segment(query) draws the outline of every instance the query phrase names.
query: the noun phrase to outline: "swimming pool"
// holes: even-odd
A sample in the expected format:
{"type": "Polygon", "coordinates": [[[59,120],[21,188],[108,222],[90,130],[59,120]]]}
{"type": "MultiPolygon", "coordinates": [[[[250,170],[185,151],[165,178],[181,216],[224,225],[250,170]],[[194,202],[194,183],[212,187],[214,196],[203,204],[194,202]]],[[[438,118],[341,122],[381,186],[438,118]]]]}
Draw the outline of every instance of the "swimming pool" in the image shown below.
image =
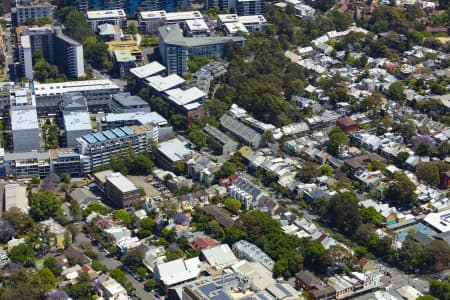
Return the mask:
{"type": "Polygon", "coordinates": [[[408,235],[410,231],[414,231],[419,232],[426,235],[430,235],[434,233],[435,233],[431,228],[423,224],[419,224],[421,223],[418,224],[404,229],[395,233],[396,237],[400,242],[404,242],[407,238],[407,234],[408,235]]]}

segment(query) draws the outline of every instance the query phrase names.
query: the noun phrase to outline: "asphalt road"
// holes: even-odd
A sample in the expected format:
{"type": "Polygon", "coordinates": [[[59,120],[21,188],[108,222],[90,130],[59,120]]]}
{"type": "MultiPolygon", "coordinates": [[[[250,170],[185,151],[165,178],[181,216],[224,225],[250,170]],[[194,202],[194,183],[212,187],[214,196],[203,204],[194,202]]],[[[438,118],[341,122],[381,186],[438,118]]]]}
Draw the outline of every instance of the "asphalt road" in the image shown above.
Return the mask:
{"type": "MultiPolygon", "coordinates": [[[[100,249],[94,245],[93,245],[91,241],[82,231],[81,225],[79,225],[80,233],[76,235],[75,242],[78,246],[79,245],[85,242],[87,242],[91,245],[93,249],[95,249],[98,255],[98,260],[103,264],[109,269],[121,268],[121,262],[111,257],[107,257],[104,252],[100,251],[100,249]]],[[[152,294],[146,291],[143,284],[135,279],[129,274],[125,272],[128,279],[132,284],[135,289],[136,298],[144,300],[156,300],[157,298],[152,294]]]]}

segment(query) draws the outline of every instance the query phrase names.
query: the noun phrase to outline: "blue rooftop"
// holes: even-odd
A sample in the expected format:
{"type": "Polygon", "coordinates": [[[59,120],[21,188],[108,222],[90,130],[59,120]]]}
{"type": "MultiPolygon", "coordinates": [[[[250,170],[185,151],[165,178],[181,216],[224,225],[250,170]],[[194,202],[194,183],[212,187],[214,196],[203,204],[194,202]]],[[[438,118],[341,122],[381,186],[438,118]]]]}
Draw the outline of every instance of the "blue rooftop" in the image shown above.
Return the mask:
{"type": "Polygon", "coordinates": [[[125,136],[126,135],[120,128],[116,128],[111,130],[116,136],[121,137],[125,136]]]}
{"type": "Polygon", "coordinates": [[[110,140],[115,139],[116,137],[116,136],[112,131],[108,130],[109,131],[104,131],[103,134],[110,140]]]}
{"type": "Polygon", "coordinates": [[[127,127],[123,127],[120,129],[128,135],[134,135],[135,133],[131,128],[127,127]]]}

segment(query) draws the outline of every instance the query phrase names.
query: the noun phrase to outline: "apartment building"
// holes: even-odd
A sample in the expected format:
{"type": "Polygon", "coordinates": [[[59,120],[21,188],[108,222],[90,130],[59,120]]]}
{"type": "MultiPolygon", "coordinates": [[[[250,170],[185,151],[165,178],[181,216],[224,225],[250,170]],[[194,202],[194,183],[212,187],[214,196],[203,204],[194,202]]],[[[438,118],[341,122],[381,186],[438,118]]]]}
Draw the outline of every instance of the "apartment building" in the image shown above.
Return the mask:
{"type": "Polygon", "coordinates": [[[55,114],[58,113],[63,94],[73,92],[78,92],[85,97],[90,112],[108,112],[113,94],[120,92],[120,88],[110,80],[106,79],[102,79],[100,80],[74,81],[68,82],[44,84],[35,84],[34,88],[37,110],[39,115],[55,114]]]}
{"type": "Polygon", "coordinates": [[[149,150],[150,145],[148,140],[158,140],[158,128],[150,125],[143,125],[139,126],[123,127],[85,135],[76,139],[77,143],[77,152],[90,158],[89,166],[91,170],[95,168],[109,163],[112,156],[116,156],[127,152],[131,149],[136,153],[141,153],[149,150]]]}
{"type": "Polygon", "coordinates": [[[222,57],[224,54],[226,45],[230,43],[235,43],[241,45],[245,44],[245,38],[240,36],[233,36],[225,37],[221,36],[201,37],[185,37],[179,25],[167,25],[158,28],[159,36],[159,47],[162,60],[166,64],[168,74],[176,73],[181,75],[188,71],[187,62],[188,58],[193,55],[204,56],[215,58],[222,57]]]}
{"type": "Polygon", "coordinates": [[[22,152],[6,153],[4,157],[4,163],[5,171],[6,175],[11,176],[18,178],[30,178],[34,176],[43,177],[47,176],[50,172],[50,161],[48,152],[36,152],[22,152]]]}
{"type": "Polygon", "coordinates": [[[139,26],[142,30],[147,32],[151,34],[157,33],[158,27],[165,25],[177,24],[181,24],[182,27],[184,27],[184,22],[192,20],[203,20],[203,15],[198,11],[167,12],[164,10],[152,10],[148,11],[142,11],[138,14],[138,18],[139,26]]]}
{"type": "Polygon", "coordinates": [[[118,9],[114,10],[104,10],[86,11],[87,22],[91,25],[93,32],[97,32],[99,26],[103,24],[107,24],[116,25],[125,30],[127,26],[127,19],[125,11],[122,9],[118,9]]]}
{"type": "Polygon", "coordinates": [[[12,25],[17,26],[26,22],[26,20],[31,19],[37,20],[46,17],[53,18],[55,11],[55,7],[48,2],[44,1],[39,1],[31,0],[33,1],[25,0],[16,1],[16,7],[11,10],[12,25]]]}
{"type": "Polygon", "coordinates": [[[85,76],[84,67],[83,47],[82,44],[63,34],[61,27],[55,27],[54,36],[53,42],[54,52],[59,55],[55,55],[54,62],[62,69],[67,76],[74,79],[85,76]]]}
{"type": "Polygon", "coordinates": [[[28,151],[39,150],[40,146],[39,139],[39,127],[36,109],[33,105],[29,105],[25,106],[14,106],[10,108],[10,117],[12,138],[13,152],[24,152],[28,151]]]}
{"type": "Polygon", "coordinates": [[[237,13],[239,16],[258,15],[262,15],[264,12],[264,5],[261,0],[236,0],[236,9],[237,13]]]}

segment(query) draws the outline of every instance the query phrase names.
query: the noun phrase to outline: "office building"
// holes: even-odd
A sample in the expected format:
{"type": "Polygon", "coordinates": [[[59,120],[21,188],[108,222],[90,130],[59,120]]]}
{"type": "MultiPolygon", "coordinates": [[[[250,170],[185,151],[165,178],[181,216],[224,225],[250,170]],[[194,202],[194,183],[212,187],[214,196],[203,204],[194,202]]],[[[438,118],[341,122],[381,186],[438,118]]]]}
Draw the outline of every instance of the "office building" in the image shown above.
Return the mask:
{"type": "Polygon", "coordinates": [[[91,25],[93,32],[97,32],[99,25],[105,24],[116,25],[125,30],[127,26],[127,19],[125,11],[122,9],[118,9],[116,10],[102,10],[90,11],[86,12],[87,22],[91,25]]]}
{"type": "Polygon", "coordinates": [[[52,19],[55,11],[55,7],[48,2],[43,1],[27,0],[18,0],[16,3],[16,7],[12,9],[11,14],[12,22],[13,26],[17,26],[25,23],[26,19],[32,19],[37,20],[46,17],[52,19]]]}
{"type": "Polygon", "coordinates": [[[185,22],[184,31],[186,36],[195,37],[204,37],[209,36],[210,32],[209,28],[205,21],[203,20],[188,20],[186,21],[185,22]]]}
{"type": "Polygon", "coordinates": [[[76,81],[58,83],[42,84],[35,84],[34,88],[37,110],[39,115],[55,114],[58,113],[62,98],[65,93],[74,92],[78,92],[85,97],[90,112],[105,112],[109,111],[112,95],[120,92],[120,88],[110,80],[106,79],[98,80],[76,81]]]}
{"type": "Polygon", "coordinates": [[[54,53],[57,53],[59,55],[55,55],[55,62],[64,72],[68,77],[73,78],[77,78],[85,76],[84,67],[83,47],[82,44],[63,34],[61,28],[55,27],[54,40],[54,53]]]}
{"type": "Polygon", "coordinates": [[[89,134],[92,132],[92,124],[90,119],[89,112],[85,111],[79,111],[75,112],[66,112],[63,114],[65,135],[66,145],[68,147],[76,147],[76,139],[81,136],[89,134]]]}
{"type": "Polygon", "coordinates": [[[192,87],[186,90],[178,88],[168,90],[164,92],[164,97],[175,110],[185,115],[190,119],[200,120],[205,117],[205,111],[203,105],[202,105],[206,98],[206,93],[202,91],[196,87],[192,87]]]}
{"type": "Polygon", "coordinates": [[[239,16],[258,15],[262,15],[264,12],[264,3],[260,0],[236,0],[236,9],[237,13],[239,16]]]}
{"type": "Polygon", "coordinates": [[[28,36],[20,36],[20,43],[18,48],[19,50],[19,60],[22,67],[23,68],[22,73],[25,77],[29,79],[33,79],[33,71],[32,54],[32,50],[31,46],[30,37],[28,36]]]}
{"type": "Polygon", "coordinates": [[[77,138],[77,152],[90,158],[89,166],[91,170],[97,167],[108,164],[110,161],[112,156],[117,156],[132,150],[136,153],[141,153],[150,150],[149,140],[158,140],[158,128],[150,125],[142,125],[140,126],[136,126],[117,128],[109,130],[90,134],[77,138]]]}
{"type": "Polygon", "coordinates": [[[39,126],[36,109],[34,106],[28,105],[26,106],[19,106],[11,107],[10,114],[11,127],[13,148],[14,152],[25,152],[35,150],[39,150],[40,146],[39,141],[39,126]]]}
{"type": "Polygon", "coordinates": [[[139,96],[133,96],[129,93],[119,93],[114,95],[111,103],[111,111],[114,113],[123,113],[144,112],[150,112],[151,110],[150,105],[139,96]]]}
{"type": "Polygon", "coordinates": [[[6,211],[13,207],[20,209],[22,212],[27,213],[29,208],[28,202],[27,191],[26,186],[17,184],[9,184],[5,185],[4,190],[4,204],[3,211],[6,211]]]}
{"type": "Polygon", "coordinates": [[[48,152],[38,152],[34,151],[32,152],[23,152],[5,153],[4,160],[5,168],[5,172],[8,176],[12,176],[18,178],[30,178],[34,176],[41,177],[47,176],[50,172],[50,161],[48,152]]]}
{"type": "Polygon", "coordinates": [[[267,23],[267,21],[263,15],[253,15],[239,16],[236,14],[219,14],[218,17],[218,25],[229,35],[235,35],[239,33],[239,32],[244,33],[256,31],[260,31],[264,29],[267,23]]]}
{"type": "Polygon", "coordinates": [[[121,208],[133,206],[141,202],[141,192],[140,187],[134,184],[123,175],[120,173],[113,173],[106,177],[106,196],[108,200],[112,202],[115,207],[121,208]]]}
{"type": "Polygon", "coordinates": [[[155,95],[164,96],[163,92],[164,92],[168,90],[180,87],[185,81],[184,79],[176,74],[172,74],[164,77],[160,75],[152,76],[145,79],[146,82],[148,87],[150,87],[152,93],[157,94],[155,95]]]}
{"type": "Polygon", "coordinates": [[[223,37],[219,36],[209,37],[184,37],[182,31],[178,25],[168,25],[159,28],[159,47],[162,60],[166,65],[168,74],[176,73],[181,75],[188,71],[187,62],[188,58],[193,55],[202,56],[213,58],[223,57],[225,51],[225,47],[231,42],[243,45],[245,41],[244,37],[237,36],[223,37]]]}

